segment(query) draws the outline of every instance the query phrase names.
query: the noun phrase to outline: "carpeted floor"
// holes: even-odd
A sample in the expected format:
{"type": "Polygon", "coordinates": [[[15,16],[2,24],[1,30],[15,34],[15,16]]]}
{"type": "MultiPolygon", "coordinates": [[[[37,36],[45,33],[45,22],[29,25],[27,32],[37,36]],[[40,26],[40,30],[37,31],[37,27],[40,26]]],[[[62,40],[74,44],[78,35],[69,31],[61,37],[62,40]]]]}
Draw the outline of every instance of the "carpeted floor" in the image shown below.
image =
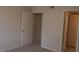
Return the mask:
{"type": "Polygon", "coordinates": [[[40,43],[38,42],[33,42],[32,44],[26,45],[22,47],[16,48],[9,51],[6,52],[52,52],[48,50],[40,47],[40,43]]]}

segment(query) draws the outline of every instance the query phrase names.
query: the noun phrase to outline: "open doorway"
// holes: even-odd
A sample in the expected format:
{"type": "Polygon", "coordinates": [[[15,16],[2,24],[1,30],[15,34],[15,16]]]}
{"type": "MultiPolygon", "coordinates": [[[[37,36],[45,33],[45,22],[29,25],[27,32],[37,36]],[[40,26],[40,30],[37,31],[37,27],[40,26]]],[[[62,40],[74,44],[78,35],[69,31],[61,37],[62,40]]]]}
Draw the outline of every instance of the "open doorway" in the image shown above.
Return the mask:
{"type": "Polygon", "coordinates": [[[65,12],[65,16],[64,25],[64,44],[63,48],[65,52],[75,52],[77,48],[77,38],[78,26],[79,12],[75,12],[71,11],[73,12],[65,12]]]}
{"type": "Polygon", "coordinates": [[[41,44],[41,34],[42,22],[42,13],[34,13],[33,15],[34,19],[33,17],[34,21],[33,32],[33,38],[32,42],[34,42],[38,44],[41,44]]]}

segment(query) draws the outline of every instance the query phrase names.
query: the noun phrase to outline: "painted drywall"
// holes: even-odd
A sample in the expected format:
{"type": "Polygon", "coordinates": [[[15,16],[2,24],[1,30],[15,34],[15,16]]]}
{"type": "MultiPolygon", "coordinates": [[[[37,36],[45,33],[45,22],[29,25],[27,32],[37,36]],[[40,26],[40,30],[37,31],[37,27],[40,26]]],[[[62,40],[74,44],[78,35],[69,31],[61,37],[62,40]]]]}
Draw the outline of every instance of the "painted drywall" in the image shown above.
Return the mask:
{"type": "Polygon", "coordinates": [[[33,41],[41,41],[41,31],[42,19],[42,14],[40,13],[37,13],[33,14],[34,18],[33,16],[34,20],[34,29],[33,32],[34,30],[33,35],[33,41]]]}
{"type": "MultiPolygon", "coordinates": [[[[21,26],[20,28],[21,20],[21,10],[23,9],[25,11],[29,11],[27,12],[31,11],[31,8],[29,7],[0,7],[0,51],[5,51],[18,47],[22,46],[21,45],[21,34],[20,36],[21,32],[21,28],[20,30],[21,26]]],[[[28,24],[28,26],[29,26],[29,25],[28,24]]]]}
{"type": "Polygon", "coordinates": [[[63,32],[64,18],[64,12],[67,11],[79,11],[79,7],[66,7],[62,6],[64,7],[59,7],[57,6],[52,9],[50,9],[50,8],[46,6],[42,7],[41,6],[39,7],[37,6],[32,8],[34,14],[35,13],[43,13],[42,27],[42,31],[41,42],[41,47],[46,48],[53,51],[58,51],[58,52],[62,51],[62,46],[63,36],[63,32]]]}
{"type": "Polygon", "coordinates": [[[20,8],[16,7],[0,7],[0,51],[5,51],[12,48],[20,46],[20,8]]]}
{"type": "Polygon", "coordinates": [[[30,6],[23,6],[19,8],[22,8],[22,11],[27,12],[32,12],[32,7],[30,6]]]}

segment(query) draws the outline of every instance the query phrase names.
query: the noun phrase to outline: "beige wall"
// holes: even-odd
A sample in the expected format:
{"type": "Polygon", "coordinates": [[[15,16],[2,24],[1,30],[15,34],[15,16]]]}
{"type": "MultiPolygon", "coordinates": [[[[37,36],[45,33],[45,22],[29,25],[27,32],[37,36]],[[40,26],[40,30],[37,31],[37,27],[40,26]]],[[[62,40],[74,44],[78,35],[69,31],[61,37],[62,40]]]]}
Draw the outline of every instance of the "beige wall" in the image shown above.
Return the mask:
{"type": "Polygon", "coordinates": [[[33,19],[34,17],[34,32],[33,37],[33,41],[38,41],[39,40],[40,42],[41,38],[41,31],[42,19],[42,14],[38,13],[32,14],[34,15],[33,19]]]}
{"type": "Polygon", "coordinates": [[[0,51],[6,51],[6,50],[20,46],[20,8],[18,7],[0,7],[0,51]]]}
{"type": "MultiPolygon", "coordinates": [[[[0,7],[0,51],[5,51],[18,47],[22,46],[21,45],[21,40],[20,36],[21,38],[20,33],[20,26],[21,20],[20,22],[21,18],[21,9],[23,8],[24,11],[29,11],[30,10],[31,12],[31,8],[29,7],[25,8],[27,7],[0,7]]],[[[28,24],[28,26],[29,26],[29,25],[28,24]]]]}
{"type": "Polygon", "coordinates": [[[42,26],[42,35],[41,40],[42,38],[41,47],[46,48],[53,51],[62,51],[62,45],[63,35],[63,31],[64,17],[64,11],[79,11],[79,7],[66,7],[62,6],[64,7],[54,7],[54,9],[50,9],[49,7],[34,7],[33,9],[33,13],[41,13],[42,11],[43,15],[42,26]]]}

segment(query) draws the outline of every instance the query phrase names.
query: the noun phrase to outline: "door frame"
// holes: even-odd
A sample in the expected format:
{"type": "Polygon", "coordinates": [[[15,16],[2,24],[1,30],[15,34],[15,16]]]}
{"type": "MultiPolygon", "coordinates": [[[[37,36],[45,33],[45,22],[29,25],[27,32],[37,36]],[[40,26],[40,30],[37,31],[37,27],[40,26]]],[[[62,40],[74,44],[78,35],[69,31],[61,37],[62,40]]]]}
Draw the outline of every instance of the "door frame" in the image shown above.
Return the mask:
{"type": "Polygon", "coordinates": [[[40,43],[41,45],[42,37],[42,27],[43,17],[43,13],[41,12],[39,13],[33,13],[33,32],[32,36],[33,34],[32,38],[32,42],[35,42],[33,41],[34,39],[35,34],[34,36],[35,31],[34,33],[35,28],[34,30],[35,27],[34,20],[35,22],[34,18],[34,14],[41,14],[42,15],[41,24],[41,30],[40,28],[41,32],[40,43]]]}
{"type": "MultiPolygon", "coordinates": [[[[72,14],[79,14],[79,11],[65,11],[64,14],[64,23],[63,30],[63,34],[62,47],[62,51],[63,53],[66,47],[66,42],[65,41],[67,40],[68,36],[67,37],[68,33],[69,21],[69,15],[72,14]]],[[[77,31],[77,35],[76,44],[76,50],[77,52],[78,42],[78,33],[77,31]]]]}

